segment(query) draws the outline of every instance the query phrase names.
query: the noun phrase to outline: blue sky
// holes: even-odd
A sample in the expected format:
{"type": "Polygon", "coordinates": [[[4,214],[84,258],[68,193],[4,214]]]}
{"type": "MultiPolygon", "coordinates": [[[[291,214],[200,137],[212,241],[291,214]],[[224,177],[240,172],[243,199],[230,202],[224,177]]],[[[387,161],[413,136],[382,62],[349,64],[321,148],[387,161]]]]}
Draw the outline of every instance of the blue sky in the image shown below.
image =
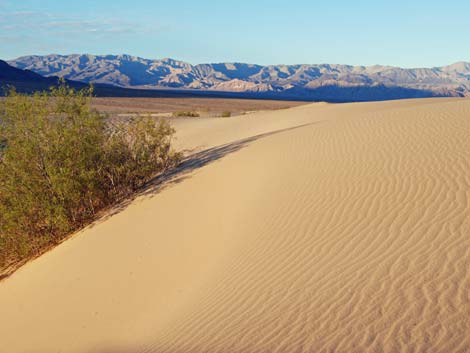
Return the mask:
{"type": "Polygon", "coordinates": [[[22,55],[55,53],[64,54],[76,53],[113,54],[125,53],[150,58],[170,57],[194,63],[217,62],[245,62],[262,64],[331,63],[362,65],[385,64],[407,67],[438,66],[460,61],[470,61],[470,1],[402,0],[389,1],[351,0],[308,1],[304,0],[250,0],[219,1],[159,0],[82,0],[78,1],[58,0],[0,0],[0,59],[11,59],[22,55]]]}

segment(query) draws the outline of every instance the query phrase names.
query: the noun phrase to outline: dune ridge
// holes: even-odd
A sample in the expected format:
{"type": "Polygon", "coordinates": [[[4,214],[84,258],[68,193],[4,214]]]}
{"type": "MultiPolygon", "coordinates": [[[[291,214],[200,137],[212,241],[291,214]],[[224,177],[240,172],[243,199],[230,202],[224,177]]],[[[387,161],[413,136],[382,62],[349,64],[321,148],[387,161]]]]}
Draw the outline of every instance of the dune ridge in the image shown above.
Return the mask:
{"type": "Polygon", "coordinates": [[[429,99],[393,102],[332,105],[311,104],[286,110],[221,120],[205,119],[177,122],[179,147],[203,154],[204,162],[192,167],[166,187],[141,196],[121,212],[84,231],[46,255],[30,263],[0,285],[0,342],[11,352],[227,352],[470,352],[470,101],[465,99],[429,99]]]}

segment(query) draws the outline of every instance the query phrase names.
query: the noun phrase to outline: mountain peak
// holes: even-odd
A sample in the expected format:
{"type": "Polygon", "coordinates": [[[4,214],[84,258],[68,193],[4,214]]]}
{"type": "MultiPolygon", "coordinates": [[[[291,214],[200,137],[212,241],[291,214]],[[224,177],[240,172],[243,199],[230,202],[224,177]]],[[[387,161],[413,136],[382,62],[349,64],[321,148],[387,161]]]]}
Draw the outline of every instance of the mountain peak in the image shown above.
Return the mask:
{"type": "Polygon", "coordinates": [[[460,72],[470,72],[470,62],[461,61],[444,67],[445,69],[460,72]]]}

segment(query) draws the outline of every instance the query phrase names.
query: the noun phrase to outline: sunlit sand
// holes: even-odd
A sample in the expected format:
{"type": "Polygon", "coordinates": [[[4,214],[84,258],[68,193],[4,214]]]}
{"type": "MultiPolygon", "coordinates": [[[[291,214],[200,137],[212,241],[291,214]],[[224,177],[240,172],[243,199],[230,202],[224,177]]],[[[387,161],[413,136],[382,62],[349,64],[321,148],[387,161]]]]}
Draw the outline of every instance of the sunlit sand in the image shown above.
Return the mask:
{"type": "Polygon", "coordinates": [[[426,99],[333,105],[317,104],[223,119],[189,119],[176,121],[177,146],[193,154],[193,158],[161,184],[151,186],[140,196],[113,215],[94,224],[0,282],[0,351],[11,353],[88,352],[92,353],[171,352],[347,352],[468,352],[470,346],[470,99],[426,99]]]}

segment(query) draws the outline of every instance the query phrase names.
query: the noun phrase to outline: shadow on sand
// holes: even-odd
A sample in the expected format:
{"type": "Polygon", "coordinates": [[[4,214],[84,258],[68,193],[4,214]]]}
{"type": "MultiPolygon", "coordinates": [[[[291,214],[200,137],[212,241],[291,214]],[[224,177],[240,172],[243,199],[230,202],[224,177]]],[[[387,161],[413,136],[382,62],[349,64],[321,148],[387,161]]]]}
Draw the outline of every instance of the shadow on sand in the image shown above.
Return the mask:
{"type": "Polygon", "coordinates": [[[156,195],[166,188],[172,185],[178,184],[190,177],[193,172],[228,155],[243,149],[251,143],[257,140],[271,135],[296,129],[306,126],[319,123],[315,122],[261,134],[234,142],[211,148],[202,151],[196,152],[189,150],[183,152],[188,155],[177,167],[162,174],[156,177],[145,185],[141,190],[112,208],[103,216],[98,219],[88,227],[93,227],[126,209],[135,199],[145,197],[152,197],[156,195]]]}

